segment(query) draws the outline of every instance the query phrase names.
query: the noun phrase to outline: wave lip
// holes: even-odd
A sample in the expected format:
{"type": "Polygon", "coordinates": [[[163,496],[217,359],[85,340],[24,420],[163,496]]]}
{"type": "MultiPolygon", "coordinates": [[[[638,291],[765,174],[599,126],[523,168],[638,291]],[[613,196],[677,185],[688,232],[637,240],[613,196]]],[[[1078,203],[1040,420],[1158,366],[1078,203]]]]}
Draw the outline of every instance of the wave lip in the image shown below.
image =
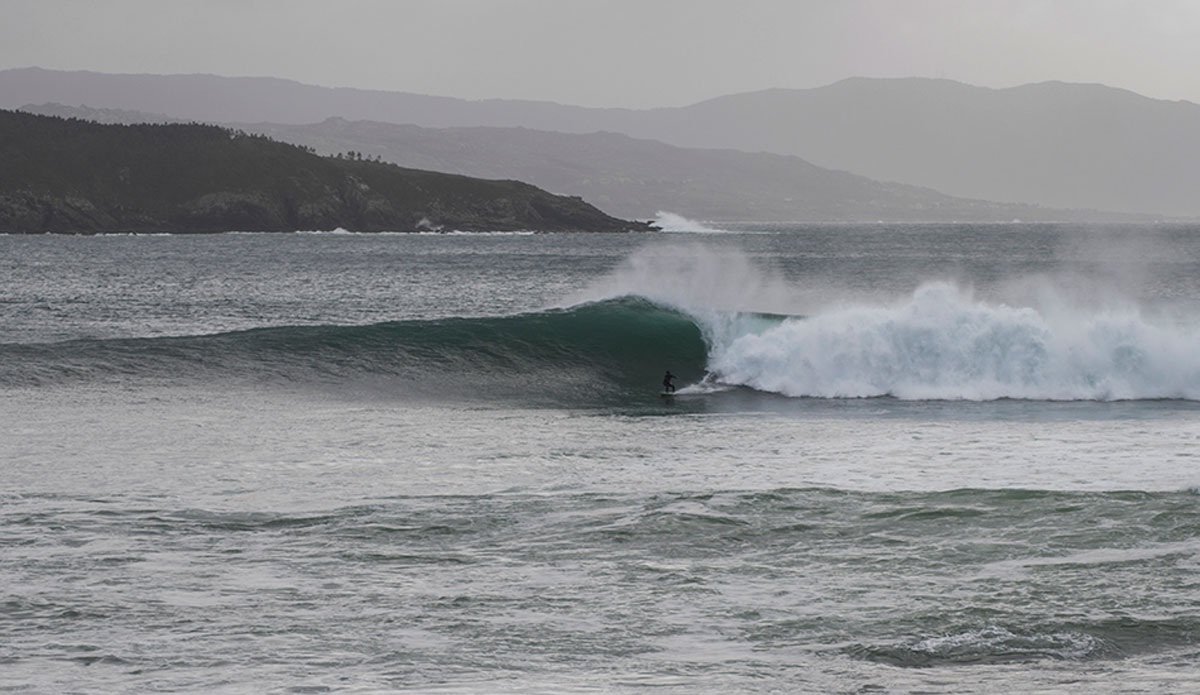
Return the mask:
{"type": "Polygon", "coordinates": [[[1200,399],[1200,360],[1195,331],[1189,328],[1164,328],[1148,323],[1132,310],[1050,318],[1035,310],[976,302],[949,284],[935,283],[919,288],[908,303],[897,307],[851,307],[809,317],[787,319],[767,330],[743,335],[714,346],[710,369],[719,380],[794,397],[849,398],[888,396],[911,400],[992,400],[1004,398],[1042,400],[1200,399]]]}

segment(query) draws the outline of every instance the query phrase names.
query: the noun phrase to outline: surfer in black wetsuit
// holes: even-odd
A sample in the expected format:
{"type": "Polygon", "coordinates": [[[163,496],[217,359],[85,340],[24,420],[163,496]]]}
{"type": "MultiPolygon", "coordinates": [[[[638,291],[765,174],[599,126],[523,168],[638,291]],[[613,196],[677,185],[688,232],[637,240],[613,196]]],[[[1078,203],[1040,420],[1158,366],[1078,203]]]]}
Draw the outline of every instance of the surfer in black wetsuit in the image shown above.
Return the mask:
{"type": "Polygon", "coordinates": [[[667,370],[662,382],[665,392],[669,392],[673,393],[675,390],[675,386],[671,383],[675,376],[668,370],[667,370]]]}

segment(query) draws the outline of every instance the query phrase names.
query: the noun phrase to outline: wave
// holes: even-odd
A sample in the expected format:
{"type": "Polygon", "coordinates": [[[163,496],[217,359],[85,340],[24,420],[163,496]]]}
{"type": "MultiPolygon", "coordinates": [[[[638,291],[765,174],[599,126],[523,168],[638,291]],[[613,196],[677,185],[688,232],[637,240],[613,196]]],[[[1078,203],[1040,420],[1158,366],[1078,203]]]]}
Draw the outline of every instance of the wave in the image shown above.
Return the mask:
{"type": "Polygon", "coordinates": [[[799,398],[857,398],[890,397],[906,400],[1000,400],[1097,401],[1167,399],[1200,400],[1200,333],[1193,319],[1146,318],[1136,306],[1107,296],[1104,303],[1072,301],[1043,282],[1034,306],[1015,306],[976,299],[971,292],[948,282],[927,282],[901,301],[837,301],[818,288],[798,288],[773,270],[734,250],[672,244],[642,248],[576,300],[632,293],[678,309],[694,319],[708,344],[705,386],[716,384],[799,398]]]}
{"type": "Polygon", "coordinates": [[[322,325],[263,328],[211,335],[159,338],[83,340],[33,345],[0,345],[0,385],[39,386],[66,381],[153,378],[167,381],[229,379],[297,384],[347,382],[369,389],[372,382],[396,392],[539,398],[548,393],[555,402],[608,402],[630,391],[655,392],[666,368],[691,382],[703,377],[708,350],[697,323],[681,312],[632,296],[571,307],[500,317],[397,321],[361,326],[322,325]]]}
{"type": "Polygon", "coordinates": [[[1200,400],[1200,335],[1189,325],[1149,323],[1136,310],[1077,312],[1054,317],[1036,310],[978,301],[951,284],[935,283],[918,288],[909,300],[893,306],[857,305],[816,312],[807,316],[750,312],[627,295],[512,316],[399,321],[360,326],[328,325],[263,328],[205,336],[75,341],[33,345],[0,345],[0,385],[21,387],[84,380],[235,380],[292,384],[347,383],[360,390],[453,397],[515,399],[573,405],[616,405],[653,396],[665,369],[678,374],[683,394],[718,397],[730,391],[810,398],[862,398],[887,396],[905,400],[1122,400],[1167,399],[1200,400]]]}
{"type": "Polygon", "coordinates": [[[1153,325],[1132,308],[1086,312],[1074,311],[1052,316],[1028,307],[1019,308],[977,301],[951,284],[933,283],[920,287],[907,302],[894,307],[852,306],[800,319],[788,319],[765,331],[743,335],[714,346],[709,369],[719,380],[785,395],[830,398],[890,396],[910,400],[992,400],[1005,398],[1037,400],[1083,400],[1200,399],[1200,335],[1191,325],[1153,325]]]}
{"type": "Polygon", "coordinates": [[[1193,646],[1195,633],[1200,626],[1196,620],[1188,617],[1160,618],[1127,618],[1033,625],[1026,629],[1012,630],[999,625],[965,628],[908,644],[869,646],[856,644],[842,650],[849,656],[896,666],[925,668],[929,666],[1027,663],[1043,661],[1077,661],[1116,658],[1157,650],[1193,646]]]}
{"type": "Polygon", "coordinates": [[[678,233],[720,233],[726,230],[714,228],[702,222],[690,219],[675,213],[664,211],[658,211],[653,221],[663,232],[678,233]]]}

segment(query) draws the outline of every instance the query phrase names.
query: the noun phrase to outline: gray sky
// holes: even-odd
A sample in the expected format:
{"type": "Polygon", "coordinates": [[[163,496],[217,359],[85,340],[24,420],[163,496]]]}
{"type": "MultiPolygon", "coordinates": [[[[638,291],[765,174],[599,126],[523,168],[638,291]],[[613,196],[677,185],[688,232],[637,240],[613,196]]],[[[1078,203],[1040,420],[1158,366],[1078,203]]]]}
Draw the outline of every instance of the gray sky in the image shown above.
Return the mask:
{"type": "Polygon", "coordinates": [[[202,73],[283,77],[314,84],[393,90],[461,97],[536,99],[591,106],[648,107],[682,105],[717,96],[772,87],[815,87],[851,76],[940,76],[982,86],[1003,87],[1048,80],[1103,83],[1159,98],[1200,102],[1200,0],[669,0],[0,0],[0,69],[29,66],[134,73],[202,73]]]}

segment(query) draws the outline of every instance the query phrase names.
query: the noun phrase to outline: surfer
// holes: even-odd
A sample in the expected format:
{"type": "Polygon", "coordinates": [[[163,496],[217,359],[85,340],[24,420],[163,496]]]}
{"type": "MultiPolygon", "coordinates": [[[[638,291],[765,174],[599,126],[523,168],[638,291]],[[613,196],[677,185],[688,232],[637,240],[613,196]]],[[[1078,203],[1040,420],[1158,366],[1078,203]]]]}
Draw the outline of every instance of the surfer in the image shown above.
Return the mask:
{"type": "Polygon", "coordinates": [[[667,370],[664,377],[662,382],[665,392],[669,392],[673,393],[675,391],[675,387],[671,381],[676,377],[668,370],[667,370]]]}

